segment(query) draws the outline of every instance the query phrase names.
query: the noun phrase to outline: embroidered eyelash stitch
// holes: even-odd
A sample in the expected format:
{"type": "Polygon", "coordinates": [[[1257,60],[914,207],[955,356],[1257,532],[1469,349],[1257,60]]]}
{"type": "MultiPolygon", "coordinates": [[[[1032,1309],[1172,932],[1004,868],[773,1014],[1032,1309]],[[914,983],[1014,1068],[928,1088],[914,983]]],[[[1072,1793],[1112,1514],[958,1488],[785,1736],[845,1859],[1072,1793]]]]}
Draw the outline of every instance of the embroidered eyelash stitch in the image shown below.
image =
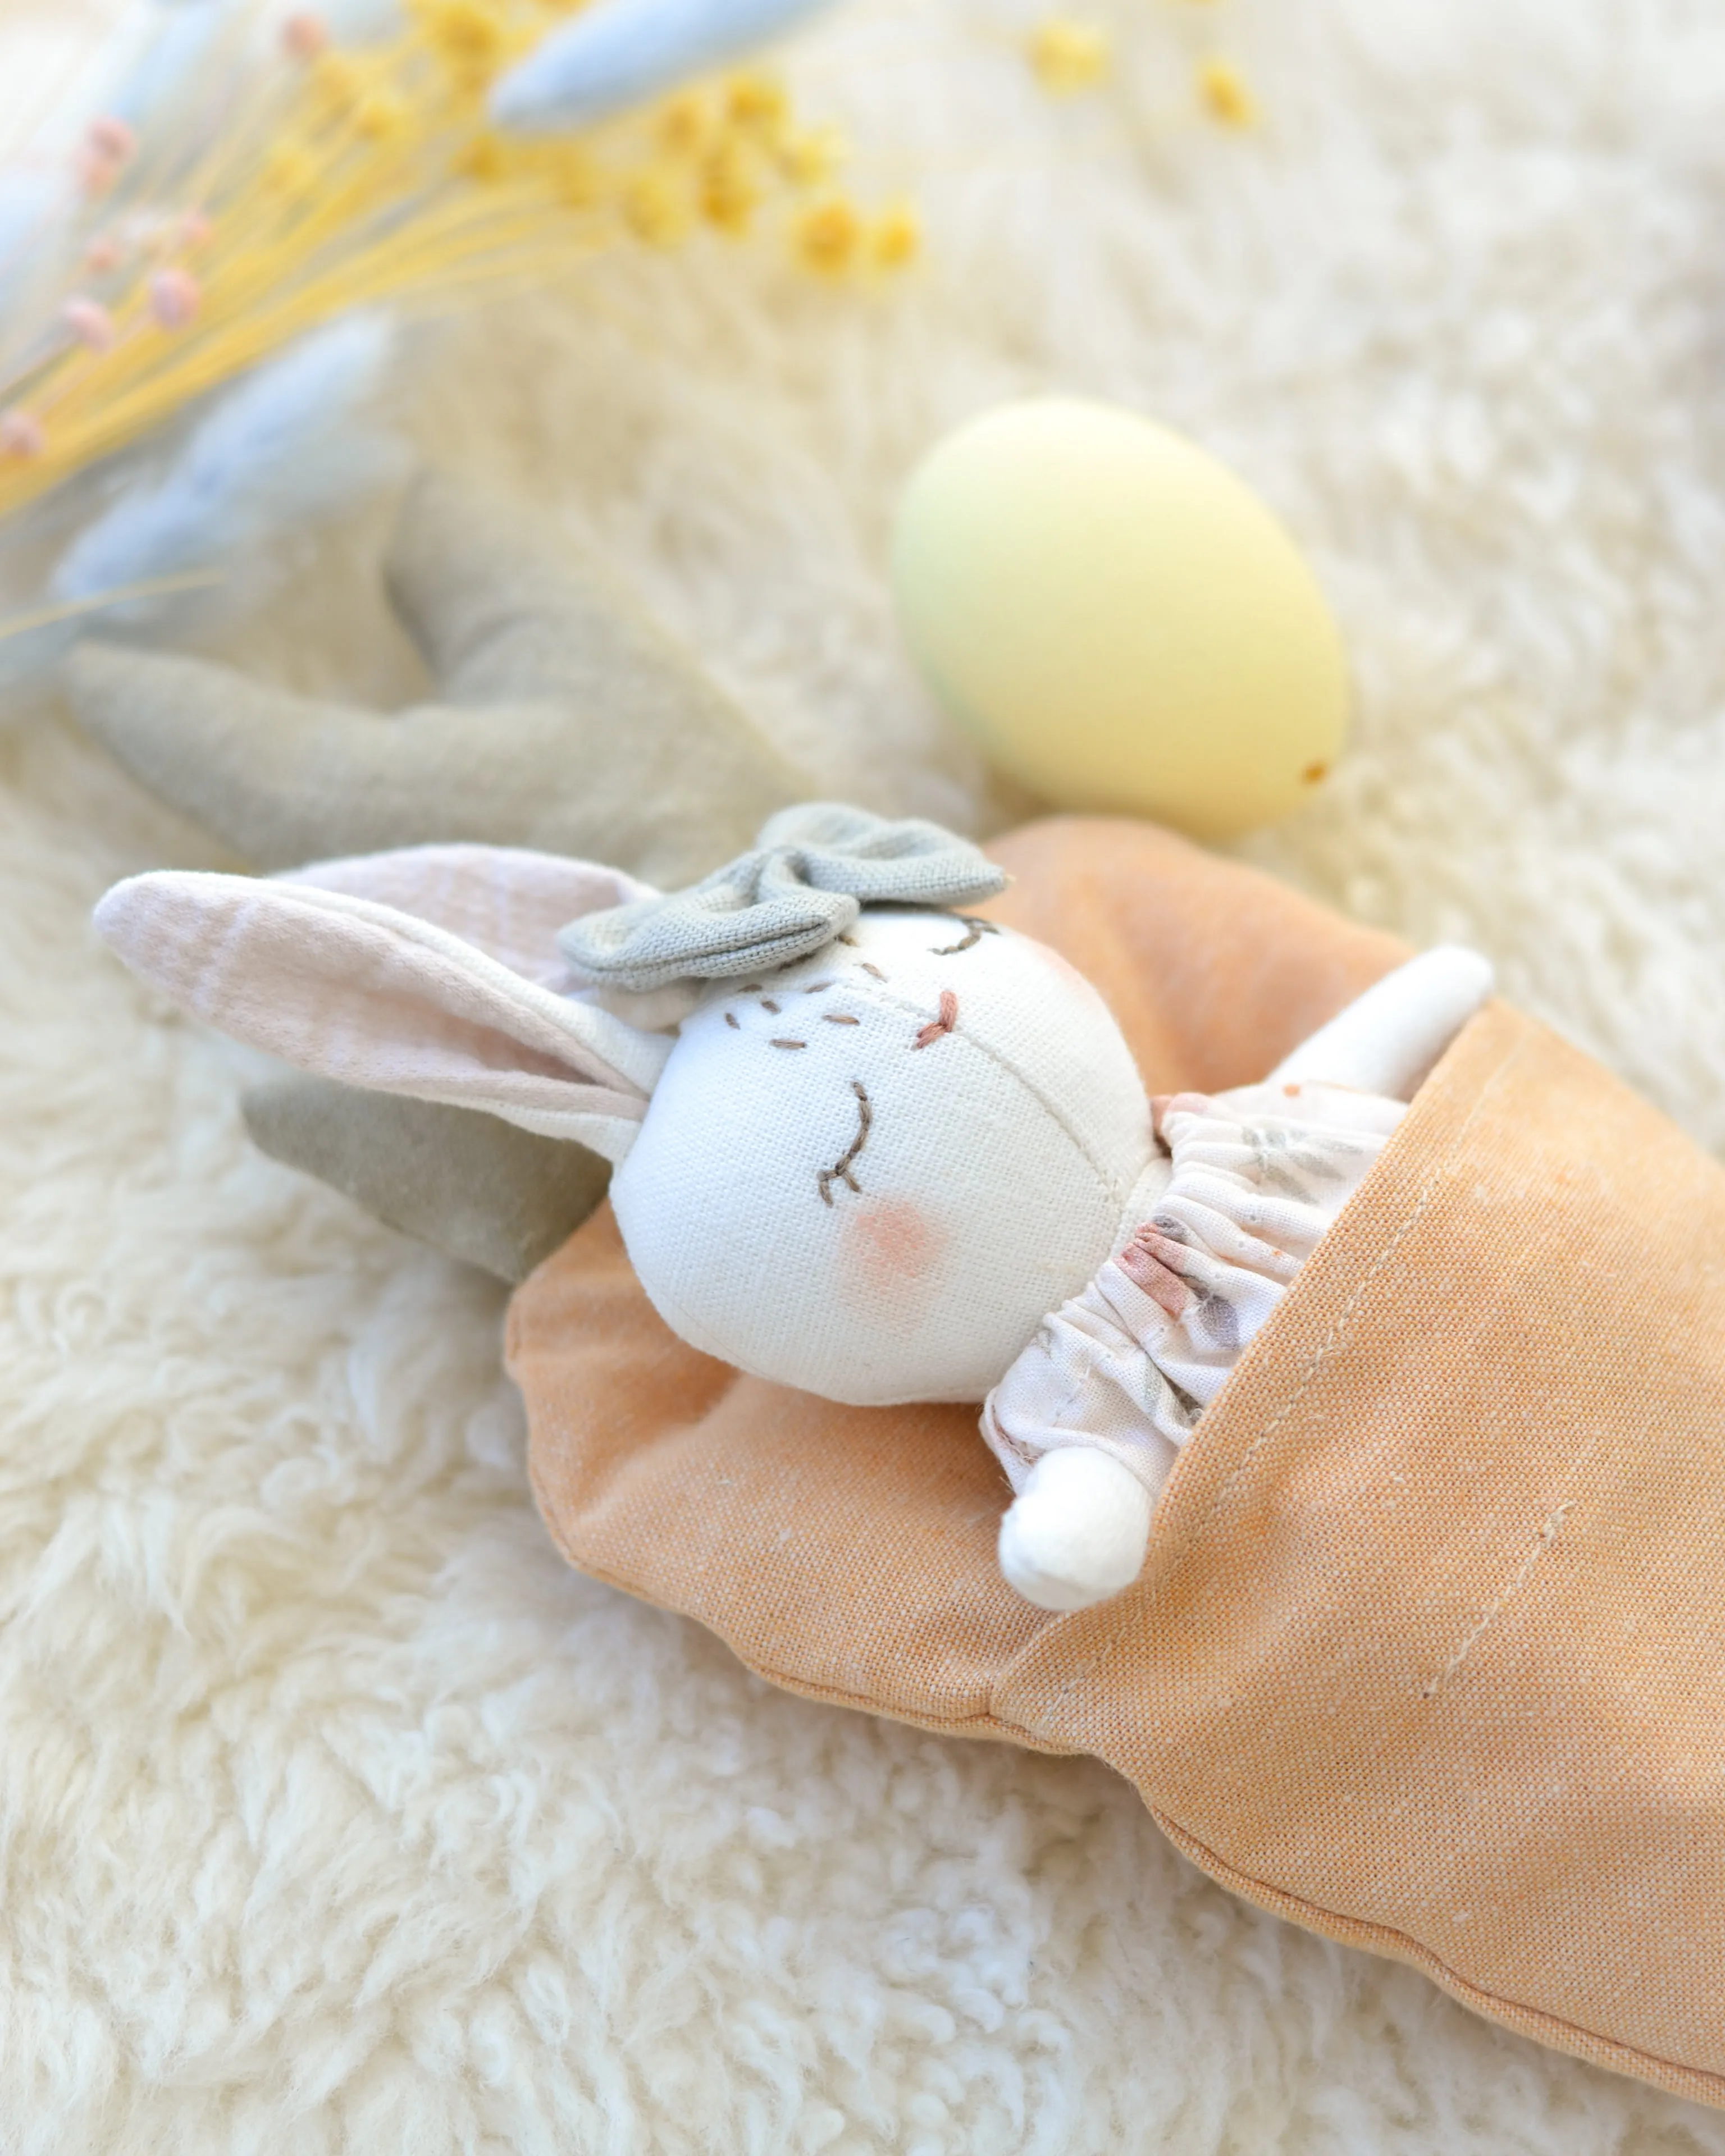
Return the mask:
{"type": "Polygon", "coordinates": [[[1000,933],[998,926],[986,921],[961,915],[957,917],[964,923],[968,932],[960,942],[935,949],[932,955],[944,957],[958,955],[974,947],[983,936],[1000,933]]]}

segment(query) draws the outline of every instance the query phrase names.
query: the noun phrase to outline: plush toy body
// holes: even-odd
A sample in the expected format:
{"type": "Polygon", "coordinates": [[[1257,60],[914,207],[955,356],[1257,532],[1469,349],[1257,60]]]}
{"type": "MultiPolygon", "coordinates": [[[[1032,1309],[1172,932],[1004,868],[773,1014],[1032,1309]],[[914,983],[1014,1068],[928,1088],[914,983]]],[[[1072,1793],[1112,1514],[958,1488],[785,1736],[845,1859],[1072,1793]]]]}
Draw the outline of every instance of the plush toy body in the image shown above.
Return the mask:
{"type": "MultiPolygon", "coordinates": [[[[1024,1341],[987,1411],[1022,1491],[1007,1515],[1006,1566],[1053,1611],[1000,1578],[1000,1484],[970,1402],[847,1406],[716,1358],[668,1327],[602,1209],[516,1293],[508,1359],[527,1404],[534,1493],[557,1547],[587,1572],[703,1622],[775,1683],[943,1732],[1098,1755],[1127,1776],[1183,1851],[1243,1897],[1338,1939],[1406,1960],[1511,2029],[1704,2102],[1725,2105],[1725,1750],[1716,1704],[1725,1650],[1719,1496],[1725,1471],[1725,1174],[1577,1051],[1501,1001],[1477,1011],[1420,1078],[1484,983],[1477,961],[1404,949],[1143,825],[1072,821],[1031,828],[1001,848],[1019,879],[970,944],[975,857],[875,851],[865,903],[808,840],[673,901],[578,864],[454,848],[333,865],[292,880],[146,878],[111,896],[103,919],[126,952],[187,1005],[326,1074],[605,1142],[645,1169],[687,1071],[714,1147],[773,1141],[788,1163],[768,1197],[815,1241],[761,1244],[749,1309],[784,1293],[817,1325],[856,1255],[846,1236],[890,1158],[830,1092],[850,1071],[793,1046],[825,1010],[879,1029],[866,1070],[907,1123],[971,1065],[944,1060],[976,1012],[980,1056],[1013,1004],[956,973],[984,946],[1046,982],[1050,945],[1098,985],[1144,1079],[1142,1176],[1052,1302],[1026,1291],[1024,1341]],[[911,1007],[833,1001],[864,987],[821,961],[828,949],[903,976],[911,1007]],[[1049,1490],[1067,1517],[1063,1553],[1013,1546],[1049,1490]],[[1134,1552],[1122,1491],[1144,1511],[1172,1455],[1135,1578],[1106,1592],[1134,1552]],[[757,1070],[784,1073],[741,1127],[726,1121],[757,1070]],[[768,906],[771,964],[734,931],[755,904],[768,906]],[[689,945],[713,937],[717,974],[688,986],[689,945]]],[[[657,1291],[721,1316],[735,1291],[708,1222],[673,1203],[657,1291]]],[[[763,1366],[804,1343],[768,1324],[751,1347],[763,1366]]],[[[986,1150],[1002,1133],[973,1116],[944,1127],[986,1150]]]]}
{"type": "Polygon", "coordinates": [[[855,1406],[987,1399],[983,1425],[1015,1487],[999,1550],[1008,1578],[1044,1607],[1077,1608],[1124,1588],[1142,1564],[1153,1502],[1193,1423],[1363,1175],[1414,1086],[1490,990],[1490,968],[1466,952],[1431,952],[1368,992],[1253,1093],[1152,1106],[1121,1029],[1095,988],[1045,944],[953,909],[1004,882],[975,850],[932,827],[818,806],[774,817],[755,850],[686,893],[665,897],[611,870],[504,849],[433,847],[322,865],[272,881],[165,872],[117,886],[98,917],[121,953],[198,1014],[324,1077],[490,1112],[531,1132],[586,1143],[616,1163],[612,1200],[633,1264],[660,1317],[690,1344],[752,1373],[855,1406]]]}

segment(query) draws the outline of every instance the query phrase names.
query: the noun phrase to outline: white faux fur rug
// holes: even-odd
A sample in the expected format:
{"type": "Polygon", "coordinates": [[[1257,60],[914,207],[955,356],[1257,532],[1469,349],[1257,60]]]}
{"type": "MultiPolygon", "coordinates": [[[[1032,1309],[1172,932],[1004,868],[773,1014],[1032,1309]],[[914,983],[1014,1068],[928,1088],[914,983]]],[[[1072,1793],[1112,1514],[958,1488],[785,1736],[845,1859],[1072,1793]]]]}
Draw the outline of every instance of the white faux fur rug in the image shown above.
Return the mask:
{"type": "MultiPolygon", "coordinates": [[[[50,707],[0,741],[0,2141],[5,2156],[564,2155],[1313,2152],[1658,2156],[1725,2148],[1725,2119],[1554,2056],[1478,2023],[1416,1976],[1327,1946],[1241,1907],[1172,1854],[1124,1784],[1098,1765],[962,1745],[773,1695],[706,1636],[566,1571],[531,1510],[518,1407],[497,1363],[502,1297],[249,1151],[234,1109],[243,1059],[153,1008],[88,934],[89,906],[117,873],[208,855],[104,765],[50,707]]],[[[873,187],[915,186],[931,228],[927,269],[879,300],[834,300],[738,257],[608,269],[583,297],[448,336],[426,366],[414,424],[427,450],[587,519],[834,790],[962,817],[999,814],[895,654],[881,572],[889,507],[909,462],[946,425],[999,396],[1056,386],[1125,399],[1193,430],[1255,482],[1301,536],[1345,619],[1362,694],[1354,752],[1322,802],[1255,855],[1364,918],[1490,950],[1512,993],[1597,1051],[1715,1148],[1725,1128],[1725,13],[1703,0],[1118,0],[1114,17],[1145,64],[1128,97],[1055,105],[1027,85],[1009,37],[1035,13],[1016,0],[855,0],[803,49],[804,101],[846,118],[873,187]],[[1189,57],[1220,38],[1265,102],[1258,135],[1224,135],[1190,111],[1189,57]]],[[[261,670],[391,696],[413,681],[404,649],[349,573],[356,538],[225,643],[261,670]]],[[[0,24],[0,78],[25,33],[17,0],[0,24]]]]}

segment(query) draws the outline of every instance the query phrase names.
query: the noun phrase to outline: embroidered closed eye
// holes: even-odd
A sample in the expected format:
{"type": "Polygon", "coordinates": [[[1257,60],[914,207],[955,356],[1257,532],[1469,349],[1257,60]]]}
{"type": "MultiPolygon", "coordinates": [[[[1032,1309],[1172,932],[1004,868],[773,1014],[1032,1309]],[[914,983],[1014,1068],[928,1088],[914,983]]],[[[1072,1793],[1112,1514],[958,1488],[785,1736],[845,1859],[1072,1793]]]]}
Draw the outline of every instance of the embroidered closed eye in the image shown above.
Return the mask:
{"type": "Polygon", "coordinates": [[[973,948],[985,935],[998,935],[1000,932],[998,924],[961,915],[956,918],[965,926],[968,932],[961,942],[947,947],[931,947],[932,954],[943,957],[957,955],[973,948]]]}
{"type": "Polygon", "coordinates": [[[832,1168],[819,1173],[817,1180],[820,1199],[829,1208],[833,1207],[832,1185],[836,1182],[842,1182],[854,1193],[861,1194],[852,1169],[867,1143],[873,1122],[873,1107],[865,1086],[859,1081],[852,1080],[851,1087],[859,1106],[859,1127],[855,1137],[832,1168]]]}

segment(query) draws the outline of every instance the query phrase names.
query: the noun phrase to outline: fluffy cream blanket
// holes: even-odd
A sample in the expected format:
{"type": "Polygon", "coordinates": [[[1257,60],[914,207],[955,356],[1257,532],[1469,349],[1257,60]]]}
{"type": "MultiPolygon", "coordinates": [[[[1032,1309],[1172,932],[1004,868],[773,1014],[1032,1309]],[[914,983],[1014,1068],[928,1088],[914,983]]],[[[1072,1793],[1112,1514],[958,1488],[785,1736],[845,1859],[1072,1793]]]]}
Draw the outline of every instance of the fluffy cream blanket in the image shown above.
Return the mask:
{"type": "MultiPolygon", "coordinates": [[[[89,933],[90,905],[118,873],[211,855],[109,769],[49,703],[0,739],[0,2135],[7,2156],[783,2152],[1488,2152],[1725,2151],[1725,2122],[1481,2025],[1415,1976],[1332,1948],[1240,1906],[1171,1853],[1124,1784],[1100,1766],[950,1743],[772,1695],[704,1635],[566,1571],[528,1502],[519,1408],[497,1364],[501,1296],[249,1151],[234,1107],[244,1059],[151,1005],[89,933]]],[[[432,340],[412,416],[427,453],[533,493],[593,527],[835,792],[971,819],[1002,816],[895,648],[881,568],[891,504],[908,464],[946,425],[1002,395],[1056,386],[1127,400],[1191,430],[1249,475],[1301,535],[1343,616],[1360,685],[1354,750],[1319,805],[1253,849],[1260,860],[1371,921],[1488,950],[1512,994],[1597,1052],[1712,1146],[1725,1145],[1725,14],[1700,0],[1118,0],[1110,14],[1141,64],[1110,97],[1055,105],[1029,84],[1013,41],[1036,11],[1018,0],[854,0],[800,56],[805,102],[845,119],[870,190],[919,192],[931,244],[912,281],[872,299],[814,291],[745,253],[605,269],[576,293],[432,340]],[[1227,134],[1195,112],[1191,63],[1223,41],[1264,102],[1259,132],[1227,134]]],[[[411,662],[353,567],[370,530],[314,558],[224,643],[259,671],[389,698],[413,686],[411,662]]],[[[0,24],[0,78],[34,45],[16,0],[0,24]]]]}

